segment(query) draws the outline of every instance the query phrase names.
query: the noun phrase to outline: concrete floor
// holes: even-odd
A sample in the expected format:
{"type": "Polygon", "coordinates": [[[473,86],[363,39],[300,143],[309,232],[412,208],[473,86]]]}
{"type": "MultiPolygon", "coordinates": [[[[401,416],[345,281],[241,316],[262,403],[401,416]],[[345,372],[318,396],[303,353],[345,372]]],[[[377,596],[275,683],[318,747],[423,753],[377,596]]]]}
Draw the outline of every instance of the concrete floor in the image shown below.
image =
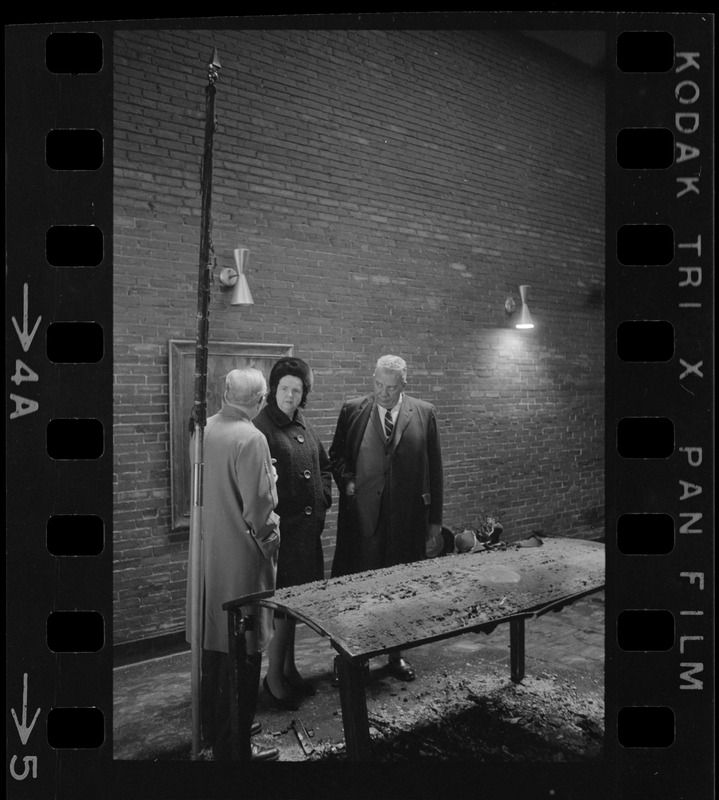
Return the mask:
{"type": "MultiPolygon", "coordinates": [[[[490,723],[504,724],[503,739],[510,745],[490,750],[504,760],[521,760],[523,745],[512,746],[507,734],[523,729],[523,742],[545,743],[554,738],[566,742],[572,731],[578,736],[582,727],[592,735],[558,751],[550,749],[540,757],[567,760],[595,757],[603,729],[604,631],[604,594],[598,593],[526,624],[526,679],[517,687],[509,679],[509,626],[500,626],[491,634],[467,634],[440,642],[424,645],[406,652],[418,675],[412,683],[399,682],[387,673],[385,658],[371,660],[367,689],[367,699],[373,740],[382,738],[390,729],[416,736],[416,730],[427,730],[428,714],[436,721],[451,718],[462,724],[464,739],[478,726],[466,713],[469,704],[475,711],[484,700],[481,728],[486,732],[490,723]]],[[[188,651],[117,667],[114,671],[114,759],[159,761],[191,759],[190,656],[188,651]]],[[[299,711],[281,711],[270,708],[261,690],[256,717],[263,723],[263,731],[254,741],[279,748],[281,761],[302,761],[320,758],[343,758],[344,742],[338,690],[330,685],[334,652],[327,641],[305,626],[297,626],[296,660],[301,673],[319,690],[316,696],[304,700],[299,711]],[[294,718],[302,721],[316,750],[309,758],[302,749],[292,726],[294,718]]],[[[424,735],[429,754],[439,749],[424,735]]],[[[485,747],[470,751],[479,754],[491,752],[485,747]]]]}

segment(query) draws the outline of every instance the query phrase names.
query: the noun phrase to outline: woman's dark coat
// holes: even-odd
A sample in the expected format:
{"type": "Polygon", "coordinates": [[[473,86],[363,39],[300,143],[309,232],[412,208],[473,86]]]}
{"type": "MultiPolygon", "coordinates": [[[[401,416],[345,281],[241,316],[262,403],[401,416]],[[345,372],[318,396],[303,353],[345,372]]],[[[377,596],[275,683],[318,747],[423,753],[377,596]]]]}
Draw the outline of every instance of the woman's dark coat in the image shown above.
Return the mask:
{"type": "Polygon", "coordinates": [[[328,456],[313,427],[308,423],[298,408],[292,420],[275,405],[269,404],[253,420],[254,424],[266,437],[272,458],[276,459],[278,504],[275,510],[280,518],[282,537],[279,553],[276,588],[324,579],[324,562],[320,535],[324,528],[326,511],[332,503],[331,475],[328,456]]]}

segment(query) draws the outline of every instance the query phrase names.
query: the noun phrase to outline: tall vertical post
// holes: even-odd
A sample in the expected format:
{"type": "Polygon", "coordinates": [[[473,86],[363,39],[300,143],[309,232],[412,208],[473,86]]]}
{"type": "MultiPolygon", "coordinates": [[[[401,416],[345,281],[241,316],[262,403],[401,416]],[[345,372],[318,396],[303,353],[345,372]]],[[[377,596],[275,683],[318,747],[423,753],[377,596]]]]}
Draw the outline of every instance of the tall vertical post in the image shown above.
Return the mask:
{"type": "Polygon", "coordinates": [[[208,83],[206,89],[205,137],[201,171],[201,230],[197,309],[197,332],[195,362],[195,393],[190,428],[192,438],[191,453],[192,474],[191,483],[190,535],[188,569],[190,609],[192,744],[191,758],[196,759],[201,751],[201,716],[200,707],[201,661],[203,637],[202,522],[203,492],[203,451],[206,416],[208,343],[209,333],[209,309],[212,269],[212,221],[211,217],[213,150],[214,133],[216,128],[215,107],[215,84],[220,66],[216,48],[208,67],[208,83]]]}

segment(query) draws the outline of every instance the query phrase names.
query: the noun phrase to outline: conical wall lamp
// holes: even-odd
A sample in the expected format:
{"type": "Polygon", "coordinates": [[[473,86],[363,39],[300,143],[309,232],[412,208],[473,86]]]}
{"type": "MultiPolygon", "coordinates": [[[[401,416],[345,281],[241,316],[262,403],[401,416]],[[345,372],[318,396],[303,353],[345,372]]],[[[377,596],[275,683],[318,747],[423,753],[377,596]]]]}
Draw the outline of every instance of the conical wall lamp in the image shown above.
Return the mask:
{"type": "Polygon", "coordinates": [[[521,306],[519,317],[514,324],[516,329],[530,329],[534,328],[534,323],[527,304],[527,295],[529,287],[528,285],[519,285],[519,291],[522,305],[521,306]]]}
{"type": "Polygon", "coordinates": [[[238,248],[234,250],[234,256],[237,269],[238,277],[232,296],[231,305],[252,305],[254,302],[244,272],[249,255],[249,249],[243,248],[238,248]]]}
{"type": "Polygon", "coordinates": [[[234,287],[230,303],[233,305],[253,305],[254,303],[247,281],[244,271],[249,255],[249,249],[245,248],[236,248],[234,251],[234,258],[236,266],[236,271],[230,268],[226,268],[220,271],[219,279],[221,284],[226,287],[234,287]]]}
{"type": "Polygon", "coordinates": [[[527,297],[529,285],[519,285],[519,291],[521,302],[521,307],[519,314],[515,315],[516,309],[516,303],[512,297],[508,297],[505,302],[505,310],[508,315],[514,315],[512,322],[513,327],[520,330],[524,330],[533,329],[535,326],[527,304],[527,297]]]}

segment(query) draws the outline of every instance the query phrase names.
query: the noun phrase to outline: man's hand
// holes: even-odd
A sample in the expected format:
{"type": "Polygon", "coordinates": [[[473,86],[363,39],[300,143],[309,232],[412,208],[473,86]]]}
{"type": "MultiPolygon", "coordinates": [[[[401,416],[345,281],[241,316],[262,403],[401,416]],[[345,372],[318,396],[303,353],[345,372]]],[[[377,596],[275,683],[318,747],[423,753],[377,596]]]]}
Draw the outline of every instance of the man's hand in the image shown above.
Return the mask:
{"type": "Polygon", "coordinates": [[[441,532],[441,524],[430,524],[426,541],[425,553],[428,558],[433,558],[439,555],[442,551],[444,545],[444,541],[441,532]]]}
{"type": "Polygon", "coordinates": [[[355,495],[355,480],[349,480],[346,485],[345,492],[346,496],[350,497],[355,495]]]}

